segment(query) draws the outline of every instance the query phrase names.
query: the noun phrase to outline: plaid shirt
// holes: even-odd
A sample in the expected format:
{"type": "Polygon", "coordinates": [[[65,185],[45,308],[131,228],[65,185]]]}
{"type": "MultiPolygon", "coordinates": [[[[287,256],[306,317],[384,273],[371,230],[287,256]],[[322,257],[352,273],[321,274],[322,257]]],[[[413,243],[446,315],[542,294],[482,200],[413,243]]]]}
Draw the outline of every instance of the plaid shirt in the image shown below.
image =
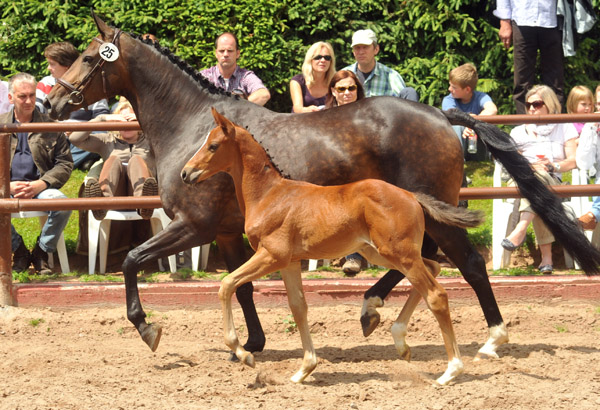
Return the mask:
{"type": "MultiPolygon", "coordinates": [[[[398,72],[376,61],[375,67],[369,76],[364,82],[363,85],[366,97],[377,96],[392,96],[399,97],[400,91],[406,87],[404,81],[398,72]]],[[[354,72],[360,78],[361,76],[357,73],[358,69],[358,63],[355,63],[344,68],[344,70],[348,70],[354,72]]]]}
{"type": "Polygon", "coordinates": [[[207,78],[211,83],[220,88],[230,92],[237,89],[242,89],[247,96],[262,88],[266,88],[262,82],[253,71],[241,68],[238,65],[230,78],[228,86],[225,85],[225,80],[222,76],[217,65],[215,65],[200,72],[203,76],[207,78]]]}

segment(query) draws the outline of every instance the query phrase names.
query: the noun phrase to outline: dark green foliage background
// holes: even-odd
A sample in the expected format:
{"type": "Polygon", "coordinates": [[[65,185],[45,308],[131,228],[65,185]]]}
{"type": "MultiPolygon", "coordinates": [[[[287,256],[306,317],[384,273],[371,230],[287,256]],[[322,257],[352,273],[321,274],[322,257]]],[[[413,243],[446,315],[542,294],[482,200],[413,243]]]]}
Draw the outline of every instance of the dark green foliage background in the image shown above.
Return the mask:
{"type": "MultiPolygon", "coordinates": [[[[239,64],[256,72],[274,95],[267,107],[279,111],[290,111],[291,105],[288,90],[289,79],[299,72],[307,46],[318,40],[331,41],[335,50],[339,69],[352,62],[350,39],[355,30],[369,27],[377,32],[382,51],[378,59],[399,71],[407,83],[418,90],[424,103],[440,106],[442,97],[447,94],[447,76],[450,69],[465,62],[473,62],[480,71],[479,89],[489,92],[503,114],[513,113],[513,106],[510,97],[512,86],[512,52],[507,52],[500,44],[497,33],[498,21],[492,14],[496,1],[456,0],[407,0],[403,1],[357,0],[314,0],[302,1],[280,0],[148,0],[99,0],[83,1],[61,0],[0,0],[0,75],[5,79],[20,71],[27,71],[41,78],[47,74],[43,51],[47,44],[57,41],[69,41],[82,51],[97,33],[90,15],[91,7],[110,24],[129,32],[155,34],[164,45],[199,70],[215,64],[213,41],[222,31],[234,31],[239,38],[242,54],[239,64]]],[[[598,23],[590,32],[578,37],[579,45],[577,56],[566,59],[567,88],[582,83],[594,88],[600,82],[599,39],[600,29],[598,23]]],[[[592,0],[597,11],[600,0],[592,0]]]]}

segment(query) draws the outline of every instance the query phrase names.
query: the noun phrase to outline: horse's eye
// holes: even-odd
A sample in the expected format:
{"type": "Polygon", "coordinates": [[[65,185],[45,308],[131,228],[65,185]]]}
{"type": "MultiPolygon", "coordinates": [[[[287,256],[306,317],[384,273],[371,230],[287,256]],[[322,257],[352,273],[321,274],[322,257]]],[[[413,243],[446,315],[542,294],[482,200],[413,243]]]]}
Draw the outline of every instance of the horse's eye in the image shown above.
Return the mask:
{"type": "Polygon", "coordinates": [[[208,149],[209,151],[214,153],[219,147],[219,144],[215,143],[211,143],[208,147],[208,149]]]}
{"type": "Polygon", "coordinates": [[[89,56],[84,56],[83,58],[83,62],[89,64],[91,64],[93,61],[93,57],[89,56]]]}

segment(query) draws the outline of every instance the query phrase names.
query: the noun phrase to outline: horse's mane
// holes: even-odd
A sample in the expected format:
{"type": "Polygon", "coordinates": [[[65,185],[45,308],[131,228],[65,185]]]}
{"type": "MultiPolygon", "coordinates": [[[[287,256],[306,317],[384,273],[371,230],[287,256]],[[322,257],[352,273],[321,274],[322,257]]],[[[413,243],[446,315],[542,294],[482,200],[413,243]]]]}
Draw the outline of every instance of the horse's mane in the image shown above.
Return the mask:
{"type": "Polygon", "coordinates": [[[282,178],[287,179],[291,179],[290,175],[283,172],[281,168],[275,163],[267,148],[265,148],[263,144],[251,133],[249,132],[248,127],[242,127],[236,124],[233,124],[236,126],[242,128],[244,128],[253,140],[262,148],[266,155],[268,160],[273,167],[279,174],[282,178]]]}
{"type": "Polygon", "coordinates": [[[216,86],[207,79],[199,72],[178,56],[173,53],[169,48],[161,46],[158,42],[154,41],[149,38],[143,38],[139,35],[135,33],[128,33],[131,37],[138,40],[143,43],[153,47],[162,55],[168,59],[168,60],[182,71],[188,75],[203,88],[212,94],[225,95],[233,98],[240,99],[240,97],[224,90],[216,86]]]}

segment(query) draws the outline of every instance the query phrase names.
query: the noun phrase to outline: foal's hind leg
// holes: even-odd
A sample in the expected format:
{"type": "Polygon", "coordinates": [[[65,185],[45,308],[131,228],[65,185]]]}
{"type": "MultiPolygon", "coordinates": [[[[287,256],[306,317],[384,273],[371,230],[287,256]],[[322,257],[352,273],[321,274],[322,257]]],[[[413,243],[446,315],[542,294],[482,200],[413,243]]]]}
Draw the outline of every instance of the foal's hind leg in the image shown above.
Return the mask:
{"type": "MultiPolygon", "coordinates": [[[[402,311],[390,329],[394,340],[395,346],[401,358],[410,361],[411,357],[410,348],[406,342],[407,328],[408,322],[420,300],[421,300],[421,295],[414,287],[411,291],[409,296],[403,307],[402,311]]],[[[433,277],[437,277],[441,269],[439,264],[435,261],[423,258],[423,261],[433,277]]]]}
{"type": "Polygon", "coordinates": [[[285,269],[280,271],[285,284],[290,308],[293,314],[295,322],[300,333],[304,354],[302,365],[299,371],[291,377],[291,381],[295,383],[299,383],[305,380],[317,366],[317,360],[307,320],[307,304],[304,295],[301,277],[301,270],[300,263],[293,263],[285,269]]]}
{"type": "MultiPolygon", "coordinates": [[[[392,269],[381,278],[365,293],[362,310],[360,319],[364,337],[367,337],[373,332],[380,322],[380,316],[376,309],[383,306],[385,299],[396,285],[406,276],[398,270],[392,269]]],[[[425,234],[423,240],[421,254],[424,258],[433,259],[436,254],[438,249],[437,244],[433,241],[429,235],[425,234]]]]}

